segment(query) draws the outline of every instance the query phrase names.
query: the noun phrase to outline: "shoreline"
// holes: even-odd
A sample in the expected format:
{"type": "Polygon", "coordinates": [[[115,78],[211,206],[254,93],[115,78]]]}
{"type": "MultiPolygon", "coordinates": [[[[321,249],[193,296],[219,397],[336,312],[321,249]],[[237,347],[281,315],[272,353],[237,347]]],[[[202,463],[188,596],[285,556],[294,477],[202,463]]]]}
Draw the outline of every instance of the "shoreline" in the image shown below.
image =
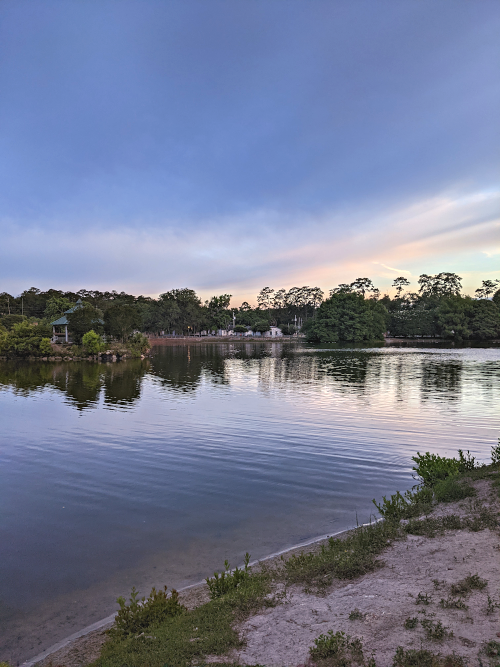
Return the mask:
{"type": "MultiPolygon", "coordinates": [[[[78,640],[84,638],[97,631],[106,629],[112,625],[118,611],[90,625],[85,627],[54,644],[39,654],[19,664],[19,667],[33,667],[49,658],[59,651],[69,647],[78,640]]],[[[287,548],[272,553],[258,560],[252,561],[249,566],[253,567],[257,566],[261,563],[267,563],[279,559],[286,554],[291,554],[307,547],[313,547],[312,551],[319,547],[331,537],[346,536],[357,528],[352,527],[333,533],[325,534],[287,548]]],[[[207,588],[205,579],[178,589],[183,603],[190,607],[190,598],[199,598],[201,593],[206,592],[207,588]],[[189,594],[194,592],[194,596],[189,594]]],[[[376,523],[384,519],[380,518],[371,523],[376,523]]],[[[360,524],[365,526],[370,524],[360,524]]]]}

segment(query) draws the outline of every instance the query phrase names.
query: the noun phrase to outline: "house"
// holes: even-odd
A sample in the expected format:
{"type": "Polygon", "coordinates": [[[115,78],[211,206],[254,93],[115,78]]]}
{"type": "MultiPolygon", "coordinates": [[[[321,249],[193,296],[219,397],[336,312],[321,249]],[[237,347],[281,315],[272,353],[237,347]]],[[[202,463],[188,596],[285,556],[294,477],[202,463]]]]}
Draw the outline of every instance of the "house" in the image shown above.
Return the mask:
{"type": "Polygon", "coordinates": [[[271,337],[275,338],[276,337],[282,337],[283,335],[282,331],[279,327],[273,326],[271,326],[269,331],[264,332],[264,337],[271,337]]]}

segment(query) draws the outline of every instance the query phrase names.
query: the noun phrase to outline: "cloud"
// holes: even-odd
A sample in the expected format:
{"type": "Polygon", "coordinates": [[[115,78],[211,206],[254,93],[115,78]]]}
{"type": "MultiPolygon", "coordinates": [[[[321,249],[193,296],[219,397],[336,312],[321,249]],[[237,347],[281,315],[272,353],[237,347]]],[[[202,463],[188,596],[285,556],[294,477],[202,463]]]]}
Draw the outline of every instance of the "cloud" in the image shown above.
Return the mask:
{"type": "Polygon", "coordinates": [[[394,276],[386,271],[411,275],[438,270],[484,272],[484,279],[497,267],[484,266],[484,247],[497,248],[500,226],[498,215],[500,192],[484,197],[478,192],[465,195],[449,192],[425,200],[384,207],[370,215],[365,209],[332,211],[319,215],[287,215],[264,209],[238,216],[221,216],[208,219],[194,231],[165,221],[164,228],[126,228],[119,230],[92,225],[83,226],[79,232],[65,226],[63,220],[49,227],[18,225],[12,222],[3,222],[3,242],[0,252],[3,288],[17,293],[33,284],[40,287],[122,289],[135,293],[156,294],[175,287],[188,286],[195,288],[204,298],[216,293],[231,292],[237,300],[254,300],[256,292],[265,285],[288,288],[294,285],[318,285],[326,291],[340,282],[351,282],[359,276],[370,276],[383,290],[388,288],[394,276]],[[392,268],[403,263],[412,269],[392,268]]]}

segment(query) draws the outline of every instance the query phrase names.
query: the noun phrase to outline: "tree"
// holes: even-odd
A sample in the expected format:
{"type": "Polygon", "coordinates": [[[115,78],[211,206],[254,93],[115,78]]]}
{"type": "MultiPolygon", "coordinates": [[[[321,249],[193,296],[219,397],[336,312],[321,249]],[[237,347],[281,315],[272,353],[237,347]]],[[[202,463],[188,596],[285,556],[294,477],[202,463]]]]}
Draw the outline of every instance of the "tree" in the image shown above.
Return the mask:
{"type": "Polygon", "coordinates": [[[72,312],[67,314],[68,328],[73,339],[76,344],[80,344],[82,340],[83,335],[89,331],[92,330],[100,334],[103,330],[102,312],[87,302],[83,302],[80,306],[75,308],[72,312]]]}
{"type": "Polygon", "coordinates": [[[493,301],[483,299],[472,302],[469,320],[469,325],[471,332],[471,338],[478,340],[490,340],[500,338],[500,309],[493,301]]]}
{"type": "Polygon", "coordinates": [[[53,296],[47,300],[44,312],[44,318],[49,322],[55,321],[61,317],[67,310],[71,309],[74,305],[70,300],[65,297],[57,296],[53,296]]]}
{"type": "Polygon", "coordinates": [[[104,349],[104,344],[101,336],[91,329],[82,336],[82,344],[86,350],[90,355],[96,355],[104,349]]]}
{"type": "Polygon", "coordinates": [[[500,306],[500,289],[493,294],[492,300],[499,308],[500,306]]]}
{"type": "Polygon", "coordinates": [[[227,311],[232,295],[228,294],[223,294],[223,295],[211,297],[211,300],[206,302],[206,306],[208,310],[209,323],[211,327],[216,329],[221,328],[225,328],[227,322],[230,317],[227,311]]]}
{"type": "Polygon", "coordinates": [[[124,342],[133,331],[141,328],[142,320],[138,308],[134,305],[120,304],[116,304],[107,309],[104,315],[104,326],[106,334],[119,339],[124,342]]]}
{"type": "Polygon", "coordinates": [[[238,324],[234,326],[234,332],[237,333],[246,333],[247,331],[247,327],[243,325],[239,324],[238,324]]]}
{"type": "Polygon", "coordinates": [[[32,324],[25,320],[14,325],[9,333],[3,337],[2,344],[4,351],[15,356],[19,356],[23,357],[30,356],[41,356],[42,353],[40,347],[43,339],[49,338],[51,332],[49,327],[41,325],[32,324]]]}
{"type": "Polygon", "coordinates": [[[269,287],[264,287],[259,293],[257,297],[258,307],[263,310],[267,309],[269,311],[272,306],[273,296],[275,290],[269,287]]]}
{"type": "Polygon", "coordinates": [[[373,300],[365,299],[362,294],[354,292],[336,292],[320,305],[315,319],[310,321],[305,328],[306,338],[309,342],[337,342],[341,341],[358,342],[369,340],[382,339],[387,327],[387,312],[384,306],[373,300]]]}
{"type": "Polygon", "coordinates": [[[263,333],[270,330],[270,325],[268,321],[264,320],[259,320],[252,326],[252,330],[255,332],[259,332],[263,333]]]}
{"type": "Polygon", "coordinates": [[[489,280],[482,280],[482,287],[475,290],[476,298],[481,299],[488,299],[489,295],[494,293],[497,288],[497,286],[500,282],[500,280],[497,279],[493,281],[489,280]]]}
{"type": "Polygon", "coordinates": [[[433,276],[425,274],[422,274],[419,278],[418,282],[420,286],[419,293],[421,297],[436,297],[459,296],[461,292],[461,277],[454,273],[443,272],[433,276]]]}
{"type": "Polygon", "coordinates": [[[375,289],[373,283],[370,279],[366,278],[357,278],[350,286],[353,290],[359,292],[364,296],[366,292],[371,292],[375,289]]]}
{"type": "Polygon", "coordinates": [[[436,310],[437,324],[439,333],[446,338],[454,339],[458,342],[470,338],[472,332],[469,326],[469,319],[468,315],[471,309],[472,301],[469,297],[465,299],[455,295],[441,299],[436,310]]]}
{"type": "Polygon", "coordinates": [[[171,323],[169,328],[184,332],[188,331],[190,328],[194,331],[202,321],[204,316],[200,300],[195,291],[187,288],[180,288],[161,294],[159,298],[162,302],[163,307],[171,313],[171,323]]]}
{"type": "Polygon", "coordinates": [[[406,278],[402,276],[395,278],[392,284],[392,286],[396,288],[396,298],[400,300],[404,288],[410,285],[410,281],[406,278]]]}

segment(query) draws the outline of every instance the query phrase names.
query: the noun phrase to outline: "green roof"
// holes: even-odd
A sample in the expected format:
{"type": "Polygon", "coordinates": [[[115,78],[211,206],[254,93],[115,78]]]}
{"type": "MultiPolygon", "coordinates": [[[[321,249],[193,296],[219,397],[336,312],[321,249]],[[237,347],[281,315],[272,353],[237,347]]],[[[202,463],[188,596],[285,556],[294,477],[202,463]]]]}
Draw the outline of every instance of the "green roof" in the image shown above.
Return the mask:
{"type": "MultiPolygon", "coordinates": [[[[64,314],[63,316],[58,319],[55,321],[51,322],[52,327],[53,326],[62,325],[68,325],[68,321],[64,314]]],[[[83,306],[81,299],[78,299],[75,305],[71,308],[65,311],[64,310],[65,314],[68,314],[73,312],[79,308],[83,306]]]]}

